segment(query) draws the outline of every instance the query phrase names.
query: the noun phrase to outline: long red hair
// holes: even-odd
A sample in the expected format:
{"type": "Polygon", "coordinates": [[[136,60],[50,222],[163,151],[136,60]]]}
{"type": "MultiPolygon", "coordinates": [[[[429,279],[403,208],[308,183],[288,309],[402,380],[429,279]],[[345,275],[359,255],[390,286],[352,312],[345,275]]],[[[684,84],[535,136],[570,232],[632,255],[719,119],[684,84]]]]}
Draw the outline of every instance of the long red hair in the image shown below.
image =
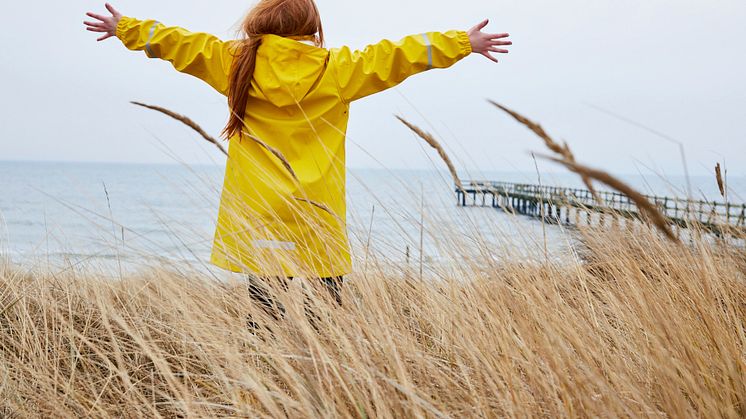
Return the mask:
{"type": "Polygon", "coordinates": [[[271,34],[286,37],[315,36],[315,42],[317,46],[323,46],[324,40],[323,28],[320,15],[314,0],[260,0],[258,4],[248,13],[242,24],[242,39],[236,51],[231,71],[228,95],[228,102],[231,112],[229,121],[223,131],[223,136],[227,138],[242,134],[251,84],[255,68],[257,52],[261,44],[263,35],[271,34]]]}

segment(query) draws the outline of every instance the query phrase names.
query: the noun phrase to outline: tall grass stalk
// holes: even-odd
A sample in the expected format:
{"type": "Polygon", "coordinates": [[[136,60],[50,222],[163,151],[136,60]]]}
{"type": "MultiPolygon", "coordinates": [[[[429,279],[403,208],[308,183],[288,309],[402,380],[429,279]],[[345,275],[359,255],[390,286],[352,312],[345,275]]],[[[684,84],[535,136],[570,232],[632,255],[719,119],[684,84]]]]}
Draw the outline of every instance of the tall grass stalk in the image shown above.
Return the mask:
{"type": "Polygon", "coordinates": [[[274,320],[250,300],[245,283],[215,281],[203,274],[179,274],[156,268],[115,281],[72,272],[62,275],[20,273],[5,264],[0,272],[0,406],[21,416],[56,417],[176,417],[257,417],[425,417],[506,416],[743,417],[746,412],[746,258],[741,250],[703,242],[679,247],[641,225],[637,233],[582,231],[581,260],[555,263],[508,260],[487,270],[481,259],[461,252],[458,237],[450,237],[453,260],[460,260],[460,269],[426,270],[423,282],[395,263],[367,274],[352,274],[343,290],[344,305],[340,308],[310,281],[294,281],[288,289],[270,288],[288,310],[284,320],[274,320]],[[248,317],[263,326],[257,330],[247,326],[248,317]]]}

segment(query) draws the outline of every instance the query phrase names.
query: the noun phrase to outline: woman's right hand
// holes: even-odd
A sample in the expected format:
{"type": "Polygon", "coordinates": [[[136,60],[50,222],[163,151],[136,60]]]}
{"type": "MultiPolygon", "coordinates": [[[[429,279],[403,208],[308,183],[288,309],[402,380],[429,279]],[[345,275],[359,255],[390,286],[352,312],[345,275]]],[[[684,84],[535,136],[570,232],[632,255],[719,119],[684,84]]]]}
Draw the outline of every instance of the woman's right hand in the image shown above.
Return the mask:
{"type": "Polygon", "coordinates": [[[103,33],[105,34],[96,40],[98,41],[102,41],[112,37],[116,36],[116,28],[122,16],[115,8],[108,3],[104,5],[111,14],[111,16],[105,16],[89,12],[86,15],[97,20],[98,21],[84,21],[87,31],[103,33]]]}
{"type": "Polygon", "coordinates": [[[497,47],[501,46],[507,46],[512,45],[511,41],[504,39],[509,37],[509,34],[505,33],[499,34],[488,34],[481,31],[489,24],[489,20],[486,19],[468,31],[469,38],[471,43],[473,53],[478,53],[497,63],[499,61],[490,53],[500,53],[502,54],[510,52],[506,49],[497,47]]]}

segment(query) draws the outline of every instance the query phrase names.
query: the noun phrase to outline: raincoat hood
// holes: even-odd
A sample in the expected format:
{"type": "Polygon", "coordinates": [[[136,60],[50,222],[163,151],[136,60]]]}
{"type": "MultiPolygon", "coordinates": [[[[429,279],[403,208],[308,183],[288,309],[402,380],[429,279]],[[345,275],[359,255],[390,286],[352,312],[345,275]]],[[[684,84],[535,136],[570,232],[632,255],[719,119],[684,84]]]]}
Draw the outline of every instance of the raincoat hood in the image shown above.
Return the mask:
{"type": "Polygon", "coordinates": [[[278,107],[284,107],[297,104],[305,99],[318,83],[325,70],[329,55],[329,51],[301,41],[274,35],[265,35],[262,39],[262,43],[257,52],[257,67],[265,70],[261,72],[255,72],[252,86],[256,91],[258,97],[266,100],[278,107]]]}

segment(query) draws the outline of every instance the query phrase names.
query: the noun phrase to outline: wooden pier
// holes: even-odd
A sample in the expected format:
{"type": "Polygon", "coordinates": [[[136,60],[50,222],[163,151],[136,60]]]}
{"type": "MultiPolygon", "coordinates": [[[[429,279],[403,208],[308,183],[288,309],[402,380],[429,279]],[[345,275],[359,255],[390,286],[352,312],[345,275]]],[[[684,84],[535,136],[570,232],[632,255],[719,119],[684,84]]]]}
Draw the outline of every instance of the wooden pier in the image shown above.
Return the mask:
{"type": "MultiPolygon", "coordinates": [[[[591,191],[584,189],[489,181],[462,181],[463,189],[456,188],[458,206],[489,206],[509,212],[539,218],[548,223],[559,223],[572,225],[616,223],[622,220],[637,220],[642,218],[636,204],[625,195],[616,192],[598,191],[600,202],[595,199],[591,191]]],[[[689,228],[695,226],[718,236],[728,235],[742,238],[746,237],[746,204],[736,204],[713,201],[704,201],[646,195],[647,199],[657,207],[668,219],[672,225],[681,228],[689,228]]]]}

